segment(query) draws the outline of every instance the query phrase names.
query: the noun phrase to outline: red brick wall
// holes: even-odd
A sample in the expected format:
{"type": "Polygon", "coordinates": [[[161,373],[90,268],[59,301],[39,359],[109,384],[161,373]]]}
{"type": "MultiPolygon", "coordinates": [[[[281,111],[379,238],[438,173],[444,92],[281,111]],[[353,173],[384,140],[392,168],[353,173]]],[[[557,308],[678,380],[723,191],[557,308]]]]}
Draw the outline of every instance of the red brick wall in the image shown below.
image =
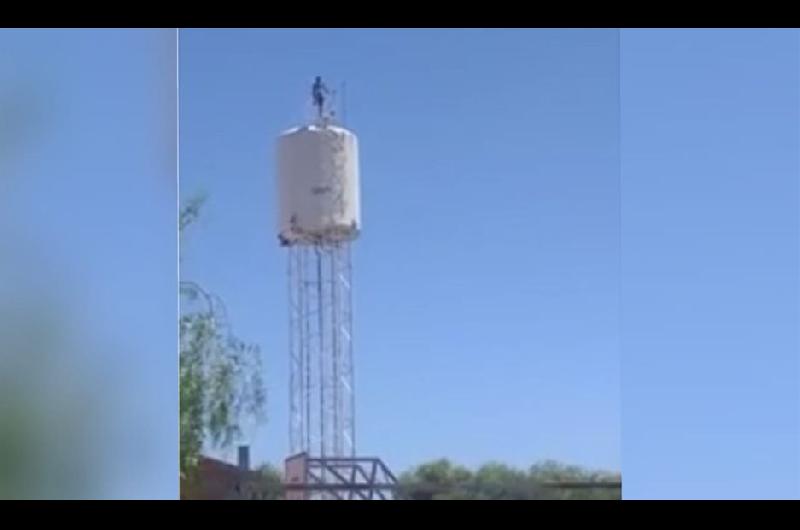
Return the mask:
{"type": "Polygon", "coordinates": [[[199,463],[198,468],[191,480],[181,480],[181,499],[188,500],[221,500],[249,498],[252,487],[258,476],[256,472],[242,470],[236,466],[218,460],[202,457],[199,463]]]}

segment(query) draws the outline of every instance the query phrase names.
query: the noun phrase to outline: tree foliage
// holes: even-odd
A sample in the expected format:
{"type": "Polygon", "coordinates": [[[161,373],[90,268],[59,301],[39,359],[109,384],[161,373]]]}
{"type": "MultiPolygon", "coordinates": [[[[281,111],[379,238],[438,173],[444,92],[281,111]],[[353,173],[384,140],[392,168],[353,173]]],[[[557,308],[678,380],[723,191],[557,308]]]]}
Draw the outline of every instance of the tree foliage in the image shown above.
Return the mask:
{"type": "Polygon", "coordinates": [[[259,498],[263,500],[280,500],[284,499],[284,490],[282,478],[282,473],[276,468],[269,464],[264,464],[258,469],[259,477],[259,498]]]}
{"type": "MultiPolygon", "coordinates": [[[[181,310],[179,318],[180,348],[179,375],[180,383],[180,470],[183,477],[193,472],[205,444],[218,448],[228,448],[241,433],[243,420],[248,417],[262,419],[266,396],[262,376],[261,355],[258,347],[241,340],[234,335],[228,322],[224,305],[220,299],[193,281],[180,281],[181,310]]],[[[181,234],[197,218],[202,202],[202,198],[190,201],[180,212],[179,226],[181,234]]]]}
{"type": "Polygon", "coordinates": [[[614,473],[593,471],[576,466],[570,466],[551,461],[546,461],[531,466],[527,471],[516,469],[501,463],[490,462],[473,471],[444,459],[440,459],[419,466],[402,474],[399,478],[400,487],[399,492],[401,498],[416,500],[440,500],[457,499],[476,500],[593,499],[617,500],[621,498],[621,488],[555,487],[559,483],[619,482],[620,476],[614,473]]]}

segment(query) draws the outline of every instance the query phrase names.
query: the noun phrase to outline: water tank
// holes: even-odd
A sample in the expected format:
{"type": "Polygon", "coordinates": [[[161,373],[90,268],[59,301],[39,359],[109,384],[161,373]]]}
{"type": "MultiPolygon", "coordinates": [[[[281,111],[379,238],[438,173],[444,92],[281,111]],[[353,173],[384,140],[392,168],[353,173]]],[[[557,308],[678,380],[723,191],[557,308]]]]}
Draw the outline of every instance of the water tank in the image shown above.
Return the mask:
{"type": "Polygon", "coordinates": [[[356,135],[341,127],[325,124],[304,126],[286,131],[279,136],[277,144],[277,179],[279,203],[279,240],[286,245],[344,241],[354,239],[360,231],[360,208],[358,146],[356,135]]]}

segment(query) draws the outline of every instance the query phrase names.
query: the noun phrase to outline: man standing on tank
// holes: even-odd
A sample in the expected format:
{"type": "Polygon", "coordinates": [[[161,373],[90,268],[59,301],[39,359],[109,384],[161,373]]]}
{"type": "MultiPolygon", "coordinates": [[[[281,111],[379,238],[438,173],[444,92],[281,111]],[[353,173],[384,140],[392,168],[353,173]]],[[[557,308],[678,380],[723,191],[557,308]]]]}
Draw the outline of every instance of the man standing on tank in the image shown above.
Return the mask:
{"type": "Polygon", "coordinates": [[[314,106],[317,107],[318,115],[319,119],[323,117],[323,112],[325,99],[325,95],[329,93],[328,89],[322,81],[320,76],[316,76],[314,83],[312,87],[312,97],[314,106]]]}

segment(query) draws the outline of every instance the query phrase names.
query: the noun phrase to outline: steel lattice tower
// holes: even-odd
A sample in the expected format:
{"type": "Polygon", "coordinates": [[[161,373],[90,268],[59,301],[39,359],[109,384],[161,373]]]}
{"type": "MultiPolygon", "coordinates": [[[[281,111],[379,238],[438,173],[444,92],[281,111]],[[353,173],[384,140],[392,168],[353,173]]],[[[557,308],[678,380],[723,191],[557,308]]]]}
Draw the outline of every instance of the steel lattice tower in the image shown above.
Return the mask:
{"type": "Polygon", "coordinates": [[[397,481],[380,459],[357,457],[355,441],[355,413],[351,245],[360,233],[359,179],[357,139],[353,133],[333,122],[333,113],[324,105],[327,89],[317,76],[312,89],[316,118],[312,124],[285,131],[278,140],[279,240],[288,253],[289,328],[290,400],[289,431],[290,457],[285,461],[287,498],[310,499],[385,498],[397,481]]]}
{"type": "Polygon", "coordinates": [[[355,410],[352,330],[351,253],[350,243],[345,241],[291,246],[288,251],[289,300],[290,402],[290,449],[293,454],[306,452],[324,457],[329,456],[339,457],[355,455],[355,410]]]}

